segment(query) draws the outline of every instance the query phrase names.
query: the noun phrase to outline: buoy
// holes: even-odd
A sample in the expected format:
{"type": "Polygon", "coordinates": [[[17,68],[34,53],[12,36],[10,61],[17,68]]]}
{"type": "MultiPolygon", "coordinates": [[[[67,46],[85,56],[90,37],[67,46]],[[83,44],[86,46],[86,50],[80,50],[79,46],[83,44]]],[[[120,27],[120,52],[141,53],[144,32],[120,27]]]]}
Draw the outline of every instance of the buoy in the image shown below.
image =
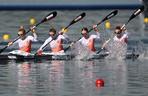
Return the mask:
{"type": "Polygon", "coordinates": [[[31,19],[30,17],[30,25],[35,25],[36,21],[36,19],[32,17],[31,19]]]}
{"type": "Polygon", "coordinates": [[[106,21],[105,23],[105,27],[106,29],[110,29],[111,27],[111,25],[109,21],[106,21]]]}
{"type": "Polygon", "coordinates": [[[148,17],[147,17],[145,18],[144,19],[144,23],[148,23],[148,17]]]}
{"type": "Polygon", "coordinates": [[[8,34],[4,34],[3,36],[3,40],[6,41],[8,41],[10,39],[10,35],[8,34]]]}
{"type": "Polygon", "coordinates": [[[96,86],[97,88],[104,87],[104,80],[102,79],[97,79],[96,82],[96,86]]]}

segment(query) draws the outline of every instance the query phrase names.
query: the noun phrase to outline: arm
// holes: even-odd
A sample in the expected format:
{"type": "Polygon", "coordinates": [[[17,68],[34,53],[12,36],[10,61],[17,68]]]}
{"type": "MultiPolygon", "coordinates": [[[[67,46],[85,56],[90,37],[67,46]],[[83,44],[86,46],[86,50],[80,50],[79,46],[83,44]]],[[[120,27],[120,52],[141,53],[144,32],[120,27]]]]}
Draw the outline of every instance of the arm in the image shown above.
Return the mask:
{"type": "Polygon", "coordinates": [[[126,31],[123,36],[123,39],[126,44],[128,41],[128,33],[126,31]]]}
{"type": "Polygon", "coordinates": [[[13,43],[13,41],[9,41],[8,44],[8,46],[12,46],[16,45],[19,41],[19,39],[13,43]]]}
{"type": "Polygon", "coordinates": [[[37,41],[37,34],[35,33],[33,33],[33,41],[37,41]]]}
{"type": "Polygon", "coordinates": [[[46,39],[42,46],[38,49],[40,50],[43,50],[43,47],[46,45],[50,42],[51,42],[52,38],[50,37],[47,39],[46,39]]]}
{"type": "Polygon", "coordinates": [[[37,41],[37,37],[36,30],[31,27],[31,29],[30,27],[33,37],[32,39],[31,37],[31,41],[37,42],[35,41],[37,41]]]}
{"type": "Polygon", "coordinates": [[[67,43],[71,41],[70,40],[67,34],[61,31],[59,31],[59,38],[57,39],[62,39],[63,40],[67,43]]]}
{"type": "Polygon", "coordinates": [[[100,39],[100,35],[99,31],[97,27],[97,25],[93,25],[93,28],[96,33],[96,35],[91,35],[94,37],[92,38],[99,39],[100,39]]]}
{"type": "Polygon", "coordinates": [[[122,28],[123,36],[124,37],[122,37],[125,43],[129,42],[128,41],[128,33],[126,28],[124,27],[122,28]]]}

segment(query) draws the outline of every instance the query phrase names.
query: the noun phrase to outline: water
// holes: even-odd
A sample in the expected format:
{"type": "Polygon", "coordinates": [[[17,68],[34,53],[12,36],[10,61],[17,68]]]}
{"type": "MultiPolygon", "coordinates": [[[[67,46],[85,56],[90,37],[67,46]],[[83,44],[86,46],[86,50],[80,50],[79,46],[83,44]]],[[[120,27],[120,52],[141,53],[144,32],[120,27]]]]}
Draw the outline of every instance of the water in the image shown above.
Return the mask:
{"type": "Polygon", "coordinates": [[[22,62],[18,63],[14,62],[10,62],[6,64],[1,64],[0,67],[1,74],[0,75],[0,92],[1,96],[66,96],[64,95],[73,96],[145,96],[147,95],[147,91],[146,91],[148,87],[147,82],[148,78],[147,71],[148,73],[147,66],[147,60],[141,61],[138,60],[134,61],[125,61],[105,60],[83,61],[58,61],[54,60],[56,61],[50,61],[37,63],[31,62],[22,62]],[[97,88],[95,84],[95,80],[102,78],[105,82],[105,86],[101,88],[97,88]]]}
{"type": "MultiPolygon", "coordinates": [[[[53,60],[49,61],[33,62],[20,62],[10,61],[6,62],[1,60],[0,67],[0,96],[147,96],[148,92],[147,93],[148,85],[148,67],[147,63],[148,61],[146,53],[145,56],[141,56],[138,60],[121,60],[111,59],[89,60],[91,61],[85,60],[77,60],[59,61],[53,60]],[[97,88],[95,84],[97,79],[103,79],[105,83],[105,86],[101,88],[97,88]]],[[[0,16],[0,25],[1,23],[0,30],[1,28],[0,37],[5,33],[11,34],[11,39],[14,39],[17,35],[17,30],[20,25],[25,25],[25,29],[29,27],[29,17],[36,17],[37,21],[39,21],[46,15],[51,11],[0,11],[1,18],[0,16]]],[[[66,26],[74,17],[83,11],[65,11],[58,11],[58,15],[55,19],[48,22],[39,26],[37,30],[38,36],[39,41],[43,42],[48,36],[47,35],[50,25],[54,26],[58,31],[62,26],[66,26]]],[[[85,11],[87,15],[83,20],[74,25],[69,28],[69,32],[67,33],[72,40],[77,40],[81,36],[80,31],[83,26],[91,26],[95,24],[110,12],[112,10],[97,10],[95,11],[85,11]]],[[[141,29],[143,25],[140,23],[141,21],[140,17],[138,16],[128,24],[127,28],[129,32],[129,50],[133,48],[138,49],[139,46],[147,50],[147,40],[143,39],[146,37],[146,32],[141,29]],[[138,45],[140,41],[143,44],[143,46],[138,45]]],[[[119,14],[110,21],[112,25],[111,30],[118,24],[124,24],[128,19],[131,14],[132,14],[133,10],[119,10],[119,14]]],[[[102,38],[102,41],[96,42],[98,48],[106,40],[110,37],[106,31],[104,27],[104,23],[98,27],[100,30],[102,38]]],[[[33,51],[36,51],[41,44],[42,43],[35,43],[33,46],[33,51]]],[[[13,47],[8,48],[7,52],[17,48],[13,47]]],[[[1,46],[2,47],[5,45],[2,43],[1,46]]],[[[1,37],[1,42],[4,42],[1,37]]],[[[145,51],[141,49],[142,51],[141,53],[145,51]]]]}

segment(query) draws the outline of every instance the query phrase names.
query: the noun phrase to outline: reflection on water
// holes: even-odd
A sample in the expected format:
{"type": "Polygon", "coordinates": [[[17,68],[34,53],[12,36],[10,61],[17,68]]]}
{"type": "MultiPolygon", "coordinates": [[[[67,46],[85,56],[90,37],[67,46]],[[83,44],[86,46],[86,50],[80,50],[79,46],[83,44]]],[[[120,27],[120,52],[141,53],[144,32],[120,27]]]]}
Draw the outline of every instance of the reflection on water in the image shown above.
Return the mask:
{"type": "Polygon", "coordinates": [[[18,92],[19,96],[35,96],[33,95],[44,96],[42,95],[47,96],[47,95],[54,96],[60,96],[61,92],[60,92],[63,86],[62,83],[63,83],[64,71],[64,65],[63,61],[53,61],[49,62],[51,63],[50,65],[46,64],[42,64],[42,63],[35,66],[32,63],[30,66],[30,64],[26,62],[22,63],[17,66],[18,68],[18,92]]]}
{"type": "Polygon", "coordinates": [[[110,85],[108,87],[110,91],[108,95],[111,94],[113,94],[109,96],[119,96],[120,93],[120,96],[125,96],[127,92],[127,66],[126,62],[122,60],[121,61],[117,60],[119,61],[106,61],[106,69],[107,67],[106,72],[107,70],[109,74],[108,75],[107,79],[110,85]]]}
{"type": "Polygon", "coordinates": [[[77,79],[80,81],[78,81],[81,92],[80,95],[83,96],[94,96],[95,81],[94,77],[95,75],[93,73],[93,66],[94,62],[92,61],[88,61],[87,63],[83,61],[76,61],[76,65],[77,63],[76,68],[76,73],[74,74],[78,74],[77,77],[77,79]]]}
{"type": "Polygon", "coordinates": [[[64,61],[51,61],[51,64],[49,68],[49,74],[48,72],[49,76],[49,91],[51,96],[60,96],[62,93],[63,88],[64,84],[63,85],[64,81],[63,83],[64,75],[64,61]]]}
{"type": "Polygon", "coordinates": [[[146,63],[144,63],[148,61],[147,60],[143,61],[134,60],[136,61],[128,60],[109,60],[101,59],[103,60],[84,61],[86,60],[59,61],[55,60],[51,61],[46,61],[46,63],[22,62],[18,63],[14,62],[8,62],[4,64],[0,64],[0,94],[3,96],[130,96],[144,96],[144,94],[148,94],[147,93],[148,83],[147,85],[148,78],[147,71],[148,73],[147,67],[148,67],[146,63]],[[104,87],[99,87],[101,88],[96,87],[96,80],[98,79],[102,79],[105,83],[104,87]]]}
{"type": "Polygon", "coordinates": [[[17,75],[18,74],[17,76],[19,77],[17,77],[18,81],[18,90],[17,91],[18,95],[25,96],[31,96],[32,93],[30,89],[32,89],[32,86],[33,82],[32,81],[34,80],[31,80],[30,75],[31,66],[28,62],[24,62],[24,63],[17,65],[18,71],[17,75]]]}

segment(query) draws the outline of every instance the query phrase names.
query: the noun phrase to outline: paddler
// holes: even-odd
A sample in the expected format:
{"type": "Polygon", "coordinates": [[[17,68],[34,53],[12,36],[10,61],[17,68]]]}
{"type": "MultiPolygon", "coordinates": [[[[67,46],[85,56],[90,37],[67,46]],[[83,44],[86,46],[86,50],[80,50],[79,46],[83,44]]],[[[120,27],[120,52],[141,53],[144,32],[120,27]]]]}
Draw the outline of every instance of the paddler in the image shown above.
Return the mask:
{"type": "MultiPolygon", "coordinates": [[[[121,26],[116,26],[114,32],[115,36],[113,38],[113,42],[115,42],[121,45],[127,45],[128,39],[128,33],[125,27],[122,28],[121,26]]],[[[107,45],[111,39],[108,40],[104,43],[102,47],[103,49],[106,48],[107,45]]]]}
{"type": "Polygon", "coordinates": [[[128,38],[128,34],[125,27],[123,28],[120,27],[122,26],[116,26],[115,31],[114,30],[115,35],[113,39],[115,41],[122,43],[126,43],[127,45],[128,38]]]}
{"type": "Polygon", "coordinates": [[[118,57],[119,58],[120,57],[125,58],[125,57],[127,50],[128,35],[127,31],[125,27],[122,28],[121,26],[116,26],[114,32],[115,36],[111,39],[108,40],[103,44],[102,49],[105,49],[109,51],[110,55],[109,57],[118,57]]]}
{"type": "Polygon", "coordinates": [[[30,53],[31,52],[31,48],[32,42],[36,42],[37,40],[37,35],[35,31],[33,30],[31,30],[33,36],[26,36],[26,32],[23,26],[20,26],[19,30],[18,31],[18,36],[21,38],[19,39],[15,42],[14,43],[10,42],[8,44],[9,46],[13,44],[18,44],[19,48],[20,51],[30,53]]]}
{"type": "MultiPolygon", "coordinates": [[[[42,55],[43,50],[44,46],[48,44],[49,42],[50,49],[52,54],[55,54],[64,53],[63,43],[64,41],[69,42],[69,39],[67,35],[63,32],[62,31],[62,30],[60,31],[59,32],[57,36],[56,32],[57,33],[55,29],[53,28],[52,27],[49,31],[49,38],[47,38],[43,44],[39,49],[38,52],[37,50],[38,55],[42,55]]],[[[63,30],[64,31],[65,31],[67,30],[63,30]]]]}
{"type": "Polygon", "coordinates": [[[97,51],[96,50],[95,45],[95,39],[100,39],[100,35],[99,31],[97,27],[97,25],[93,25],[93,28],[96,33],[96,34],[89,35],[88,30],[88,28],[87,27],[83,27],[81,31],[82,36],[84,36],[77,42],[81,42],[79,43],[86,47],[93,52],[97,51]]]}

